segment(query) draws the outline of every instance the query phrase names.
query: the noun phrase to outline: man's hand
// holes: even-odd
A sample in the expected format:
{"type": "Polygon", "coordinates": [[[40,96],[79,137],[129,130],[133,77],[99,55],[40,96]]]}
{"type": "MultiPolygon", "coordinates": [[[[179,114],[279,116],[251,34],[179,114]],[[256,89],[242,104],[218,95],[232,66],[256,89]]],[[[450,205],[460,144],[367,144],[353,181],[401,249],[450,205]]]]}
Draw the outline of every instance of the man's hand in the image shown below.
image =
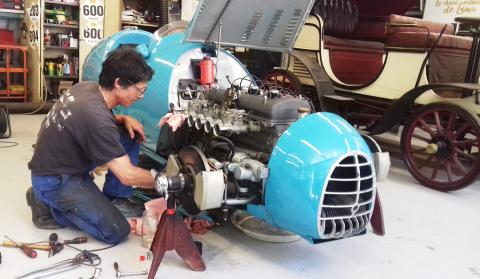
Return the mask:
{"type": "Polygon", "coordinates": [[[139,138],[138,139],[138,143],[144,143],[146,140],[143,126],[140,122],[133,118],[129,116],[125,115],[117,115],[116,119],[118,124],[123,124],[123,125],[129,134],[131,139],[135,138],[135,134],[137,134],[139,138]]]}
{"type": "Polygon", "coordinates": [[[173,133],[174,132],[182,125],[185,120],[185,116],[181,114],[179,114],[167,113],[166,115],[161,118],[158,124],[158,127],[160,127],[164,125],[164,124],[168,124],[172,129],[173,133]]]}

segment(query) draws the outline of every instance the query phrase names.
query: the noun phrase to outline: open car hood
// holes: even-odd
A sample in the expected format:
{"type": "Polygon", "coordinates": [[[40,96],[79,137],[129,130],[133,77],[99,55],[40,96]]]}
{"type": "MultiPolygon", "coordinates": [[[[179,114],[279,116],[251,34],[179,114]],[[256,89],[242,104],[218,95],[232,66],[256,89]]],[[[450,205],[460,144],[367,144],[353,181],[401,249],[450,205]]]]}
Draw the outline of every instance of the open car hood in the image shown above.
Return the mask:
{"type": "Polygon", "coordinates": [[[221,33],[221,44],[273,51],[287,52],[291,51],[301,29],[314,3],[314,0],[282,0],[270,1],[248,0],[200,0],[199,4],[192,20],[187,30],[185,41],[190,42],[214,42],[218,43],[220,21],[222,26],[221,33]]]}

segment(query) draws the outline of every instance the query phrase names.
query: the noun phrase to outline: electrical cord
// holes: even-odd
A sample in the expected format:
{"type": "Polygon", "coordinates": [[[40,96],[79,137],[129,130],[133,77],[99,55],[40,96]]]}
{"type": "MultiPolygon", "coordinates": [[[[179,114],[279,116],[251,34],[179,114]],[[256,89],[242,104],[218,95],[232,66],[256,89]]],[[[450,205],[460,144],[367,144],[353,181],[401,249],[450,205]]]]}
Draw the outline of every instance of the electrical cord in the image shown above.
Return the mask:
{"type": "Polygon", "coordinates": [[[26,115],[31,115],[37,113],[39,111],[46,105],[48,97],[48,92],[52,93],[53,96],[53,94],[48,88],[46,84],[46,81],[45,76],[42,72],[43,83],[44,87],[46,92],[45,92],[43,100],[41,105],[36,109],[30,112],[24,113],[26,115]]]}

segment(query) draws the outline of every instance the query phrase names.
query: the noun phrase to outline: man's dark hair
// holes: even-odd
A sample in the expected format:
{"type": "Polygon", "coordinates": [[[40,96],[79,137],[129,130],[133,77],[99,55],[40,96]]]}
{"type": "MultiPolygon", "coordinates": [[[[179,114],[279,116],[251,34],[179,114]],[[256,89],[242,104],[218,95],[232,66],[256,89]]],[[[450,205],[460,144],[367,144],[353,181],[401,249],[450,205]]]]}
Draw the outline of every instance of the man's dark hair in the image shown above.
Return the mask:
{"type": "Polygon", "coordinates": [[[126,87],[131,85],[129,81],[135,84],[140,82],[152,80],[151,79],[154,73],[154,71],[146,62],[143,56],[134,49],[129,47],[119,47],[109,53],[102,65],[102,69],[99,76],[99,85],[103,88],[110,90],[114,89],[115,79],[119,78],[120,85],[126,87]]]}

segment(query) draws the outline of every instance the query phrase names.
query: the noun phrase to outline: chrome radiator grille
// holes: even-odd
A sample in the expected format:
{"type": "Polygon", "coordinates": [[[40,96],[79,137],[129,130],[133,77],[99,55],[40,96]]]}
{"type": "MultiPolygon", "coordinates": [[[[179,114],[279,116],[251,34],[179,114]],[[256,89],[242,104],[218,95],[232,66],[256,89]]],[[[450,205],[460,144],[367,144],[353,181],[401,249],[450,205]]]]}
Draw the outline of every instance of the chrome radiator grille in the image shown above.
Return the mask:
{"type": "Polygon", "coordinates": [[[343,238],[355,235],[364,231],[370,220],[374,204],[376,189],[375,172],[373,164],[366,156],[360,153],[347,154],[349,155],[338,161],[340,162],[332,168],[330,176],[326,182],[326,186],[321,198],[318,220],[319,235],[321,239],[332,239],[343,238]]]}

